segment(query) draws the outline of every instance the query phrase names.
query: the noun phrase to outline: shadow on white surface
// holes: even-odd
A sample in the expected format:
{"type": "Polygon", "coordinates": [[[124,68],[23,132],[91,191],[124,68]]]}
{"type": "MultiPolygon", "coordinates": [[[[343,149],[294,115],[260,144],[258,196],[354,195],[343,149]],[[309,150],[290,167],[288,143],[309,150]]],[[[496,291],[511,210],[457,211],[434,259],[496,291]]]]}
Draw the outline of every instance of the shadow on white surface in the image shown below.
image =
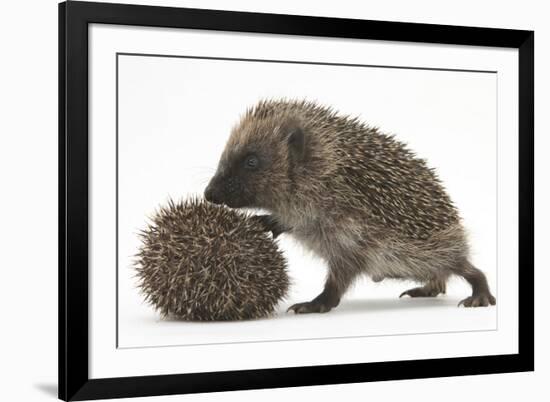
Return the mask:
{"type": "Polygon", "coordinates": [[[411,298],[407,296],[400,298],[396,297],[394,298],[379,298],[375,299],[371,298],[343,300],[337,308],[331,311],[331,313],[355,313],[359,312],[363,313],[415,309],[445,307],[456,307],[461,299],[441,297],[429,298],[411,298]]]}
{"type": "Polygon", "coordinates": [[[297,314],[285,311],[291,303],[287,300],[279,305],[273,316],[257,320],[194,322],[165,318],[143,311],[135,314],[126,322],[134,329],[125,334],[125,341],[118,346],[124,348],[215,344],[336,338],[454,332],[463,332],[496,329],[496,307],[468,308],[456,307],[463,297],[453,294],[434,298],[386,297],[355,297],[345,298],[338,307],[325,314],[297,314]]]}
{"type": "Polygon", "coordinates": [[[34,384],[34,388],[35,388],[43,393],[56,399],[57,399],[58,393],[58,388],[57,384],[53,383],[37,383],[39,384],[34,384]]]}
{"type": "Polygon", "coordinates": [[[287,309],[292,303],[281,304],[273,316],[269,317],[252,320],[234,321],[185,321],[173,317],[143,316],[138,317],[144,322],[156,322],[182,324],[191,324],[204,325],[246,323],[298,318],[311,318],[320,319],[343,315],[354,314],[362,314],[390,312],[397,312],[407,310],[420,310],[436,308],[456,308],[461,299],[453,297],[451,298],[442,297],[428,298],[411,298],[406,296],[402,298],[384,298],[344,299],[338,306],[327,313],[296,314],[292,312],[286,312],[287,309]]]}

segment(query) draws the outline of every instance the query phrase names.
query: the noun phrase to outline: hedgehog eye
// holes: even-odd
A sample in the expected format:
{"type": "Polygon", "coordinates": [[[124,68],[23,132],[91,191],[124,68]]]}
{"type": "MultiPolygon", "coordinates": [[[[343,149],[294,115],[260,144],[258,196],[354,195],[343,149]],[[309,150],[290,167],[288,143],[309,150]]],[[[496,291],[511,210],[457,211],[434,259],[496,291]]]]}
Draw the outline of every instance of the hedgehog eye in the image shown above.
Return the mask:
{"type": "Polygon", "coordinates": [[[245,168],[250,169],[252,170],[257,168],[259,163],[259,162],[258,158],[254,155],[249,155],[245,160],[245,168]]]}

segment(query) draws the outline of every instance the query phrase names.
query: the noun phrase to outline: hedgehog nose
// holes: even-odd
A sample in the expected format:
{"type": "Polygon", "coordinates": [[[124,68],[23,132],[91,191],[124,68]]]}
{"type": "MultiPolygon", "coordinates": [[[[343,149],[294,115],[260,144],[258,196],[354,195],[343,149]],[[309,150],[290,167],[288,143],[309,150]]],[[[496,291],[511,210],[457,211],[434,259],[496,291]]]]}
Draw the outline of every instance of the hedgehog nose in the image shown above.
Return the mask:
{"type": "Polygon", "coordinates": [[[212,202],[213,196],[213,190],[209,187],[208,186],[205,190],[204,195],[205,199],[208,201],[212,202]]]}
{"type": "Polygon", "coordinates": [[[221,202],[219,198],[220,197],[217,197],[213,189],[209,186],[208,186],[205,191],[204,196],[206,200],[215,204],[220,204],[221,202]]]}

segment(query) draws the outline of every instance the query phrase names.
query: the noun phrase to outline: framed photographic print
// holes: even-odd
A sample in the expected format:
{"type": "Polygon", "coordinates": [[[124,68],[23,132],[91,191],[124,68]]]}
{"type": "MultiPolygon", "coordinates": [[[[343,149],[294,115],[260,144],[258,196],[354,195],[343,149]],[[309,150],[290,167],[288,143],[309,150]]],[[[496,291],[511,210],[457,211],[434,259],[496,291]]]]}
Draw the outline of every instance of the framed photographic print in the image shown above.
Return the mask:
{"type": "Polygon", "coordinates": [[[525,371],[534,370],[533,245],[534,32],[527,31],[69,1],[59,4],[59,398],[77,400],[525,371]]]}

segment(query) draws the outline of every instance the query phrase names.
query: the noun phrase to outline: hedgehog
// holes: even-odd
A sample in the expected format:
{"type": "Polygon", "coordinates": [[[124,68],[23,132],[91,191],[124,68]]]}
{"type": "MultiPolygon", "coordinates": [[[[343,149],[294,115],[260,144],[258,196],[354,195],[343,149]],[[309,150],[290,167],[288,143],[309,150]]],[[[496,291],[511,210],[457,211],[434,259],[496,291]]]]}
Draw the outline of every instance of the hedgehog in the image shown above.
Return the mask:
{"type": "Polygon", "coordinates": [[[325,313],[336,307],[344,294],[357,277],[364,274],[377,282],[387,278],[416,281],[420,286],[403,292],[400,296],[421,297],[434,297],[445,292],[447,279],[453,275],[464,278],[472,287],[472,294],[457,304],[467,307],[495,305],[496,301],[489,289],[485,274],[470,263],[468,241],[460,215],[435,171],[404,143],[355,117],[342,114],[330,107],[309,100],[269,99],[259,102],[245,112],[232,130],[219,160],[217,169],[204,192],[206,200],[233,208],[261,208],[269,213],[258,218],[266,231],[272,231],[274,236],[287,232],[306,248],[324,260],[329,268],[323,291],[310,301],[291,305],[288,310],[297,313],[325,313]]]}
{"type": "Polygon", "coordinates": [[[262,226],[261,220],[228,208],[195,198],[176,202],[171,200],[157,211],[146,228],[140,232],[141,244],[135,262],[136,275],[139,287],[147,302],[160,312],[162,316],[191,321],[218,321],[255,319],[272,315],[277,304],[286,296],[289,286],[286,260],[275,242],[262,226]]]}

